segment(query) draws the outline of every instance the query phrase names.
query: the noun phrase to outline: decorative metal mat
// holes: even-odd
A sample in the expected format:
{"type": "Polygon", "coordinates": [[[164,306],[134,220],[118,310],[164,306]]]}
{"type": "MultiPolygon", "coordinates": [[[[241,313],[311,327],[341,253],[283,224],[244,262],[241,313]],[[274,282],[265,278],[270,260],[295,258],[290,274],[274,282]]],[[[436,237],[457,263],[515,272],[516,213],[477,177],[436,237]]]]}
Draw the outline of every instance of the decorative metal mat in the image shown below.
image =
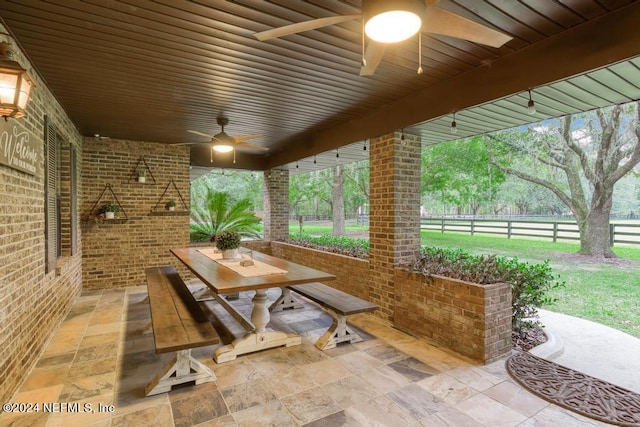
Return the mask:
{"type": "Polygon", "coordinates": [[[620,426],[640,426],[640,395],[634,392],[535,356],[527,352],[516,352],[506,360],[506,369],[513,379],[525,388],[536,395],[552,403],[590,418],[620,426]]]}

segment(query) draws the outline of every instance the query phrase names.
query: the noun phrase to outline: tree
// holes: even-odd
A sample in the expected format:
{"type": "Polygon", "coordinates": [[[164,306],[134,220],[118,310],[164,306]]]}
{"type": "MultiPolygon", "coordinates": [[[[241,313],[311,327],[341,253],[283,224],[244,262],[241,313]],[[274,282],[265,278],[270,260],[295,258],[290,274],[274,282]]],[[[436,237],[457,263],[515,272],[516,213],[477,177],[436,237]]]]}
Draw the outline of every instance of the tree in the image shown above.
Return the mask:
{"type": "Polygon", "coordinates": [[[345,235],[345,222],[344,199],[344,182],[343,169],[341,165],[337,165],[333,167],[332,203],[333,235],[338,236],[345,235]]]}
{"type": "Polygon", "coordinates": [[[248,198],[242,199],[230,205],[229,201],[229,197],[227,193],[213,191],[210,187],[206,192],[206,196],[202,200],[192,198],[191,205],[191,216],[190,235],[192,241],[212,241],[216,234],[225,230],[233,230],[239,232],[241,236],[255,238],[260,236],[259,232],[259,224],[261,220],[254,213],[249,210],[251,202],[248,198]]]}
{"type": "Polygon", "coordinates": [[[369,200],[369,160],[364,160],[343,165],[343,174],[345,179],[344,186],[345,197],[344,198],[346,211],[356,215],[363,212],[368,213],[367,207],[369,200]]]}
{"type": "Polygon", "coordinates": [[[569,208],[577,222],[580,234],[580,253],[600,257],[616,257],[609,245],[609,222],[615,184],[635,167],[640,161],[640,110],[637,103],[609,107],[585,113],[550,120],[522,129],[514,129],[485,136],[491,150],[491,161],[503,171],[542,186],[550,190],[569,208]],[[504,162],[512,156],[534,159],[533,169],[513,168],[504,162]],[[496,149],[508,152],[498,153],[496,149]]]}
{"type": "Polygon", "coordinates": [[[487,148],[484,142],[475,138],[458,140],[427,147],[423,150],[422,163],[422,192],[439,194],[443,200],[457,205],[460,213],[464,207],[469,207],[475,216],[484,202],[489,203],[494,201],[500,184],[505,180],[504,173],[498,168],[490,164],[487,148]]]}

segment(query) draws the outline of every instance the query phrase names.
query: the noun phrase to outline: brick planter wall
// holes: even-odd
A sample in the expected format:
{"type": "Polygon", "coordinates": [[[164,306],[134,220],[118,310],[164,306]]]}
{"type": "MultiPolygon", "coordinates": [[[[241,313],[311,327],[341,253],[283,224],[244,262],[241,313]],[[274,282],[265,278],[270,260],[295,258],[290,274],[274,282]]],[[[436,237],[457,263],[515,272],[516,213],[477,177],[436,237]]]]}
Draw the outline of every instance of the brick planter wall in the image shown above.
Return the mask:
{"type": "Polygon", "coordinates": [[[281,242],[271,242],[271,250],[273,255],[296,263],[336,275],[336,280],[326,282],[325,284],[344,291],[364,299],[370,300],[369,291],[370,286],[369,281],[369,261],[346,256],[302,247],[281,242]]]}
{"type": "Polygon", "coordinates": [[[511,335],[512,296],[509,283],[481,285],[433,275],[432,280],[427,280],[422,274],[409,273],[405,270],[396,269],[394,278],[396,302],[394,317],[396,326],[400,329],[429,338],[442,345],[472,359],[485,363],[490,363],[510,353],[512,348],[511,335]]]}
{"type": "MultiPolygon", "coordinates": [[[[432,283],[427,283],[423,275],[395,268],[393,294],[389,297],[395,303],[390,309],[393,313],[393,324],[400,329],[429,338],[447,348],[482,363],[490,363],[510,353],[512,348],[511,337],[512,296],[509,284],[479,285],[437,276],[432,283]]],[[[271,252],[274,256],[337,275],[337,279],[326,284],[364,299],[370,300],[369,261],[279,242],[270,242],[271,252]]],[[[248,247],[267,253],[264,242],[252,242],[248,247]]],[[[373,313],[379,317],[386,318],[379,310],[373,313]]]]}

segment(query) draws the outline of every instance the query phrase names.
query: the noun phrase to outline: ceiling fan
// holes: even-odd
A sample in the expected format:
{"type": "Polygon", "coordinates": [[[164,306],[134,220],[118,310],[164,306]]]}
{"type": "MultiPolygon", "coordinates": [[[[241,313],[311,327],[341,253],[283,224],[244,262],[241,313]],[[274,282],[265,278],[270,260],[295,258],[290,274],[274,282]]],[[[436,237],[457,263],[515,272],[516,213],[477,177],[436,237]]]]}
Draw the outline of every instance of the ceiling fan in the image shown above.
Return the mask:
{"type": "MultiPolygon", "coordinates": [[[[363,20],[363,56],[360,76],[373,75],[382,59],[386,45],[406,40],[419,32],[423,32],[448,36],[486,45],[497,48],[509,41],[512,37],[437,6],[438,0],[362,0],[362,14],[330,16],[292,24],[256,33],[254,35],[259,41],[264,41],[358,19],[363,20]],[[368,42],[365,49],[365,33],[368,42]]],[[[422,74],[421,65],[417,73],[422,74]]]]}
{"type": "MultiPolygon", "coordinates": [[[[259,145],[249,143],[244,141],[261,137],[264,135],[258,134],[235,136],[231,136],[224,132],[224,128],[229,122],[228,118],[224,117],[217,117],[217,124],[221,126],[221,132],[214,135],[207,134],[196,130],[188,130],[189,133],[207,137],[211,139],[209,143],[212,143],[212,150],[221,153],[229,152],[233,150],[246,151],[265,151],[269,149],[259,145]]],[[[195,143],[186,143],[174,144],[177,145],[181,145],[202,144],[200,141],[195,143]]]]}

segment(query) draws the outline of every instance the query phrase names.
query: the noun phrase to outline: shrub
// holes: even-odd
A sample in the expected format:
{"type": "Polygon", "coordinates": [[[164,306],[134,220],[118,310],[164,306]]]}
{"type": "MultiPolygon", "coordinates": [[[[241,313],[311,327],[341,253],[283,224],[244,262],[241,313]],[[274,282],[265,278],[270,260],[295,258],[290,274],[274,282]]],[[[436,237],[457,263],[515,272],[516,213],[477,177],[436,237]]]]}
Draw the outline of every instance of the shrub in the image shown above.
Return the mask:
{"type": "Polygon", "coordinates": [[[344,236],[339,236],[325,235],[317,236],[303,235],[295,238],[290,238],[288,242],[296,245],[320,250],[363,259],[368,259],[369,255],[369,241],[364,239],[357,239],[344,236]]]}
{"type": "Polygon", "coordinates": [[[220,250],[236,249],[240,246],[241,238],[240,234],[238,232],[231,230],[226,230],[219,233],[215,235],[215,243],[216,247],[220,250]]]}
{"type": "Polygon", "coordinates": [[[192,197],[191,204],[190,238],[192,242],[202,242],[209,241],[214,242],[217,234],[225,230],[233,230],[238,232],[242,237],[253,238],[261,237],[259,232],[261,219],[249,210],[251,203],[249,199],[243,199],[231,205],[229,194],[218,192],[208,188],[204,198],[198,198],[192,197]]]}
{"type": "Polygon", "coordinates": [[[520,333],[525,329],[541,326],[537,319],[537,307],[555,302],[555,299],[548,296],[548,291],[565,285],[565,281],[559,281],[559,276],[553,274],[548,259],[539,264],[530,264],[526,262],[521,262],[516,258],[499,257],[494,255],[487,256],[483,255],[476,256],[459,249],[453,250],[427,247],[422,251],[420,257],[410,269],[422,273],[427,277],[434,275],[439,275],[481,284],[505,282],[511,283],[513,312],[512,325],[515,332],[520,333]]]}

